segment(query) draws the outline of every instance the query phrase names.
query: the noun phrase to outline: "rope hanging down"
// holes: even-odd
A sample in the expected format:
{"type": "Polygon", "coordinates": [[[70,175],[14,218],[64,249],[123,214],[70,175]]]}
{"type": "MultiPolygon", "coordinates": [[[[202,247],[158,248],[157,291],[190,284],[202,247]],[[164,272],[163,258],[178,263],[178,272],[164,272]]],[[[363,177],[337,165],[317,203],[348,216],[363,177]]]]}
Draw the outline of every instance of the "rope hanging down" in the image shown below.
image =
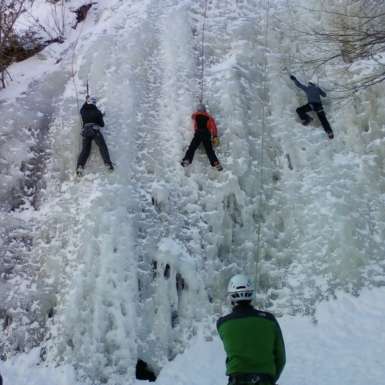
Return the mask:
{"type": "MultiPolygon", "coordinates": [[[[83,32],[84,23],[82,23],[79,33],[72,47],[71,64],[71,75],[76,97],[77,111],[81,110],[80,109],[79,92],[76,79],[77,72],[75,70],[75,61],[76,51],[78,44],[83,32]]],[[[81,147],[81,141],[79,138],[78,143],[78,150],[80,153],[81,147]]],[[[78,116],[80,127],[82,127],[82,120],[80,114],[78,116]]],[[[87,95],[88,93],[88,77],[87,79],[87,95]]]]}
{"type": "Polygon", "coordinates": [[[79,96],[77,84],[75,76],[76,76],[75,65],[74,63],[75,61],[76,50],[82,31],[83,24],[77,37],[74,43],[72,48],[71,67],[71,75],[74,87],[76,99],[78,109],[79,111],[80,105],[79,100],[79,96]]]}
{"type": "MultiPolygon", "coordinates": [[[[261,141],[260,152],[260,176],[259,201],[258,205],[259,207],[259,211],[262,212],[262,207],[264,187],[264,175],[263,171],[264,165],[264,137],[266,122],[266,105],[265,105],[267,97],[267,83],[266,79],[267,75],[267,62],[268,64],[267,56],[268,40],[269,24],[270,12],[269,14],[270,6],[270,1],[266,0],[265,28],[264,35],[264,48],[265,54],[264,54],[263,77],[263,84],[262,107],[261,141]]],[[[256,277],[257,289],[259,285],[259,273],[258,268],[260,257],[261,231],[261,225],[262,215],[260,215],[257,231],[257,252],[255,265],[256,267],[256,277]]]]}
{"type": "Polygon", "coordinates": [[[208,0],[204,0],[204,5],[203,22],[202,31],[201,52],[201,87],[200,100],[199,98],[200,103],[203,103],[204,87],[205,66],[205,52],[204,48],[205,44],[205,32],[207,16],[207,12],[208,0]]]}

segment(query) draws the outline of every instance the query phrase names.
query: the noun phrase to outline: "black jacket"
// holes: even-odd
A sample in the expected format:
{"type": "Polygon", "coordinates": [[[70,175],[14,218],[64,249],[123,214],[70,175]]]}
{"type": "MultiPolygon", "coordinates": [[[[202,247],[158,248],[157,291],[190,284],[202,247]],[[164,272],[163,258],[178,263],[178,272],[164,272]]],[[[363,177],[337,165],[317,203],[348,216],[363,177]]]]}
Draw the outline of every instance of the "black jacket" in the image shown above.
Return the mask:
{"type": "Polygon", "coordinates": [[[327,95],[321,88],[314,84],[310,82],[307,86],[301,83],[295,78],[293,80],[296,86],[301,89],[305,92],[307,97],[310,104],[315,103],[321,103],[321,99],[320,96],[324,97],[328,96],[327,95]]]}
{"type": "Polygon", "coordinates": [[[88,123],[93,123],[101,127],[104,127],[104,123],[103,116],[100,110],[93,104],[84,103],[80,110],[81,118],[82,116],[83,126],[88,123]]]}

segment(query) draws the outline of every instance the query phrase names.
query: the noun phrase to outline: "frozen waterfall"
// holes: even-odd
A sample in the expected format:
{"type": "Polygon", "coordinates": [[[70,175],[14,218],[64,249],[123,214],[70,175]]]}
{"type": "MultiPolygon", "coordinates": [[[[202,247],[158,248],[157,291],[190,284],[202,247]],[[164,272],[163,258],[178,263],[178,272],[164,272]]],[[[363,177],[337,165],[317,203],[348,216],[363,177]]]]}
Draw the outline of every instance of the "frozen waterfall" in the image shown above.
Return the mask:
{"type": "MultiPolygon", "coordinates": [[[[294,37],[293,24],[330,23],[330,16],[305,11],[319,3],[314,0],[212,0],[208,2],[205,44],[205,100],[218,125],[221,143],[216,152],[224,167],[222,174],[212,169],[203,151],[198,151],[188,171],[178,165],[192,136],[191,115],[200,95],[202,0],[99,0],[85,21],[75,30],[70,29],[65,44],[49,47],[36,57],[13,66],[16,75],[25,79],[0,92],[1,203],[0,282],[1,355],[20,368],[32,362],[47,368],[47,376],[57,376],[56,384],[99,384],[120,385],[135,382],[135,364],[141,358],[157,373],[162,384],[176,377],[176,385],[199,383],[174,375],[195,360],[202,362],[207,384],[225,383],[222,353],[216,336],[215,319],[228,309],[224,298],[229,276],[243,270],[258,279],[257,304],[282,318],[289,331],[299,329],[308,321],[323,324],[323,309],[339,310],[324,303],[343,294],[343,302],[350,309],[350,297],[372,288],[383,288],[385,283],[384,148],[385,91],[376,85],[341,103],[331,97],[325,107],[336,136],[331,142],[318,123],[304,128],[295,117],[295,109],[305,101],[290,81],[286,69],[297,72],[305,81],[311,70],[298,64],[303,56],[317,49],[294,37]],[[80,123],[78,109],[85,96],[87,80],[105,115],[104,133],[116,170],[108,174],[96,149],[92,153],[82,180],[74,178],[76,161],[80,148],[80,123]],[[211,356],[216,357],[211,371],[219,376],[209,377],[211,356]],[[31,352],[32,357],[16,353],[31,352]]],[[[321,85],[329,89],[338,75],[330,65],[318,73],[321,85]]],[[[349,385],[362,383],[366,378],[358,367],[349,385]]],[[[370,383],[379,385],[381,376],[374,368],[370,383]]],[[[300,383],[300,375],[287,376],[287,384],[300,383]]],[[[45,385],[45,379],[36,374],[33,381],[45,385]]],[[[28,383],[13,373],[17,385],[28,383]]],[[[79,6],[81,1],[70,1],[67,8],[79,6]]],[[[336,325],[337,334],[345,325],[336,325]]],[[[372,316],[380,316],[377,307],[372,316]]],[[[332,385],[339,383],[324,377],[332,385]]],[[[293,358],[300,365],[300,355],[293,358]]],[[[383,346],[376,354],[384,354],[383,346]]]]}

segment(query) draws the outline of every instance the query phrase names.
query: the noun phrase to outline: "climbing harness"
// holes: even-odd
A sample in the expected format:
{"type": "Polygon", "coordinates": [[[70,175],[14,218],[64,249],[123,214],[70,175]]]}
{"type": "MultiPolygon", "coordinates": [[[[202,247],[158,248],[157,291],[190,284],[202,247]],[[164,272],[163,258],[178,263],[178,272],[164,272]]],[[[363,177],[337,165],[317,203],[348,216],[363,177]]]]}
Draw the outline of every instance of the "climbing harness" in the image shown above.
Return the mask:
{"type": "Polygon", "coordinates": [[[203,103],[204,89],[205,66],[205,48],[204,50],[205,44],[205,33],[207,16],[207,12],[208,0],[204,0],[203,24],[202,29],[201,50],[201,82],[200,86],[201,86],[199,102],[202,104],[203,103]]]}
{"type": "MultiPolygon", "coordinates": [[[[264,44],[265,50],[263,72],[263,82],[262,115],[261,127],[262,129],[261,135],[260,156],[260,160],[259,162],[260,166],[259,185],[260,183],[259,194],[259,201],[258,205],[260,213],[262,212],[262,207],[264,191],[264,136],[266,124],[266,110],[267,84],[266,80],[267,74],[267,53],[268,39],[270,11],[270,0],[266,0],[265,28],[264,35],[264,44]]],[[[260,215],[257,228],[257,246],[255,266],[256,274],[256,285],[258,290],[260,280],[260,276],[258,267],[260,259],[261,239],[261,227],[262,215],[260,215]]]]}

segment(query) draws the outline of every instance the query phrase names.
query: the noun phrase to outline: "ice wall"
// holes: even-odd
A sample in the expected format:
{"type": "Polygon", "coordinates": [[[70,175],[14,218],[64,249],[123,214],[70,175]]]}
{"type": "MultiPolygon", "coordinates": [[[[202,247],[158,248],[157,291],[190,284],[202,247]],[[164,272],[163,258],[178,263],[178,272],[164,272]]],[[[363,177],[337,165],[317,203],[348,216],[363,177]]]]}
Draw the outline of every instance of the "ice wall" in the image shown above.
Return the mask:
{"type": "MultiPolygon", "coordinates": [[[[101,1],[82,28],[73,33],[71,42],[62,52],[61,69],[66,76],[58,90],[54,118],[49,120],[49,136],[43,135],[45,167],[37,209],[11,212],[6,207],[1,214],[13,235],[1,245],[12,261],[23,259],[14,281],[1,278],[11,298],[3,311],[6,351],[23,350],[41,342],[41,362],[71,364],[85,383],[123,384],[132,380],[137,358],[145,360],[157,372],[184,349],[187,340],[196,333],[198,323],[203,322],[208,334],[214,333],[214,318],[224,310],[225,288],[230,275],[244,270],[257,278],[258,304],[279,314],[314,314],[318,302],[327,299],[339,287],[358,295],[362,286],[383,285],[384,219],[381,210],[383,201],[382,90],[376,87],[342,103],[331,102],[325,106],[336,136],[331,142],[318,124],[304,128],[295,117],[295,108],[305,101],[288,78],[288,68],[305,81],[312,69],[298,66],[298,60],[317,48],[295,38],[294,22],[306,25],[320,22],[317,14],[303,11],[305,2],[298,1],[296,7],[280,1],[209,1],[206,26],[204,99],[218,123],[221,143],[216,152],[224,167],[223,173],[212,170],[203,151],[198,151],[189,170],[178,165],[192,137],[190,117],[200,93],[200,58],[203,2],[181,0],[101,1]],[[80,144],[78,108],[84,99],[87,79],[100,108],[106,112],[104,134],[117,169],[109,175],[94,148],[82,180],[73,177],[80,144]],[[25,299],[24,319],[10,318],[14,304],[25,299]],[[22,331],[24,339],[19,339],[17,330],[22,331]]],[[[334,75],[329,67],[319,74],[322,86],[330,87],[334,75]]],[[[9,191],[4,190],[5,200],[10,199],[9,191]]],[[[24,152],[20,143],[16,156],[24,152]]]]}

